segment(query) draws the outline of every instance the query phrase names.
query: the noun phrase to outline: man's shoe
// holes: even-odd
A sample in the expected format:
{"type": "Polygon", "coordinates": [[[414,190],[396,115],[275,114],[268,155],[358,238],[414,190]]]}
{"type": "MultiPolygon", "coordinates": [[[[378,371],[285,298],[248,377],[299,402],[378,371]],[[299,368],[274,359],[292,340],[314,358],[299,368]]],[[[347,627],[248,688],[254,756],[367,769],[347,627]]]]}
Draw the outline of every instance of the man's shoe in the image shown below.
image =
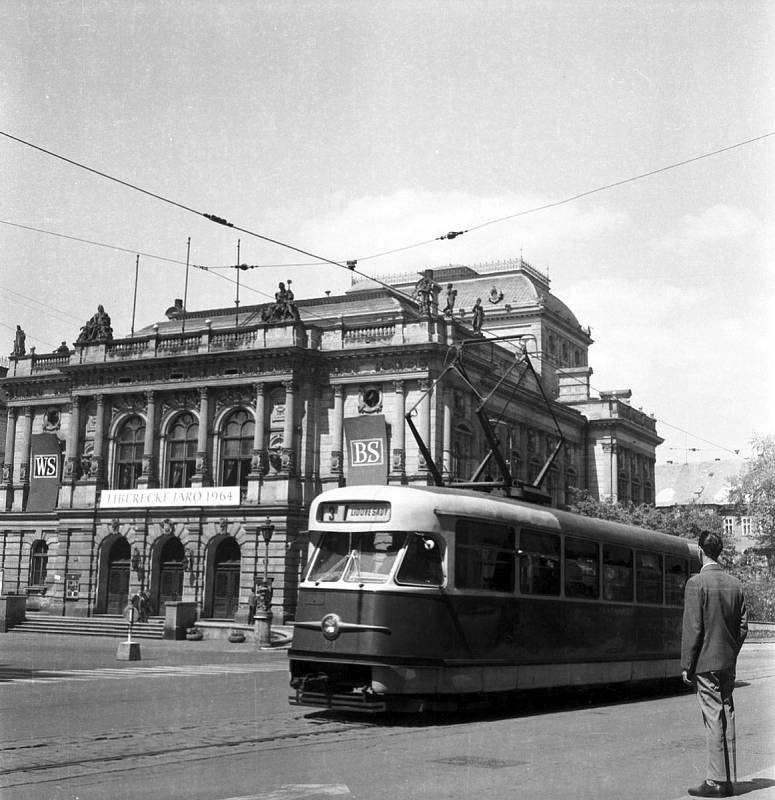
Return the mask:
{"type": "Polygon", "coordinates": [[[697,787],[688,789],[688,795],[696,797],[728,797],[733,795],[733,789],[730,783],[719,783],[706,780],[704,783],[697,787]]]}

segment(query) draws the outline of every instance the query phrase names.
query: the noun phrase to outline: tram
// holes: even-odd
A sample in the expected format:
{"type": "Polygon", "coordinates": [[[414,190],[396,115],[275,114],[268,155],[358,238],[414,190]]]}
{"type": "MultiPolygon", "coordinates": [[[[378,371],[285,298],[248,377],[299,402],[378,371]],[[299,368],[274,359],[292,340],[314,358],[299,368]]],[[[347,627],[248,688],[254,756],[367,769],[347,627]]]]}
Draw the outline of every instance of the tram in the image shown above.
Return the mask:
{"type": "Polygon", "coordinates": [[[291,704],[373,712],[451,708],[525,689],[618,683],[669,678],[679,674],[681,623],[684,587],[689,575],[699,569],[695,547],[687,540],[627,525],[580,516],[557,509],[465,488],[380,486],[341,487],[319,495],[310,506],[310,559],[300,589],[290,660],[291,704]]]}

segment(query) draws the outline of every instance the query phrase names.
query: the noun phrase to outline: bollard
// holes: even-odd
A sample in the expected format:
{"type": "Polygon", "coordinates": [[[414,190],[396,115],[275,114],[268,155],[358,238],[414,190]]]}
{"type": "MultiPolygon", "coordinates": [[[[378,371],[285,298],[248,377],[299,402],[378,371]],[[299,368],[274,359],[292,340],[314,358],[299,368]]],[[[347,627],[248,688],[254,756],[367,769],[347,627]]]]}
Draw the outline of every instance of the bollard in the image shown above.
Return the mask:
{"type": "Polygon", "coordinates": [[[271,648],[271,626],[273,615],[271,611],[265,611],[261,610],[256,612],[254,620],[254,628],[257,644],[259,648],[271,648]]]}
{"type": "Polygon", "coordinates": [[[132,627],[138,616],[138,609],[131,601],[127,606],[124,613],[128,623],[128,637],[126,642],[120,642],[117,651],[116,660],[123,660],[132,661],[141,660],[140,646],[139,642],[133,642],[131,638],[132,631],[132,627]]]}

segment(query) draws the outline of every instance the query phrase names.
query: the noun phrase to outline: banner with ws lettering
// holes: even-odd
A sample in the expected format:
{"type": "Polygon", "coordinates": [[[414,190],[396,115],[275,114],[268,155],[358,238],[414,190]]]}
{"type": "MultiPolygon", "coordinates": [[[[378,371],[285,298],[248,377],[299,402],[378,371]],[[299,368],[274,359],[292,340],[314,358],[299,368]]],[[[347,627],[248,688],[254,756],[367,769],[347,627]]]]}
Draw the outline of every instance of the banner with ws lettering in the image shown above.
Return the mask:
{"type": "Polygon", "coordinates": [[[56,506],[59,485],[61,477],[62,455],[60,439],[53,433],[42,433],[31,436],[30,487],[26,511],[52,511],[56,506]]]}
{"type": "Polygon", "coordinates": [[[347,444],[347,466],[346,479],[348,485],[378,484],[383,485],[387,484],[388,460],[387,428],[384,415],[366,415],[344,419],[344,431],[347,444]]]}

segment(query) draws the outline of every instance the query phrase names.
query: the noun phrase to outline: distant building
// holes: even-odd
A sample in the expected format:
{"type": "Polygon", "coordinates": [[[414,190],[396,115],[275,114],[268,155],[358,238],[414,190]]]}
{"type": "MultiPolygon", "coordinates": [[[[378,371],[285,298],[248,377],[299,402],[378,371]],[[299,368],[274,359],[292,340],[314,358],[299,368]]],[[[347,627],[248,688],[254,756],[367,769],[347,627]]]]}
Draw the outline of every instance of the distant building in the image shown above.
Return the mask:
{"type": "Polygon", "coordinates": [[[411,485],[431,483],[431,466],[412,435],[407,413],[445,479],[468,480],[477,469],[484,477],[497,470],[476,416],[479,395],[493,394],[487,408],[512,474],[524,482],[534,481],[558,445],[557,425],[566,439],[543,482],[555,506],[567,503],[569,487],[587,488],[596,498],[653,503],[655,448],[660,443],[654,418],[630,406],[628,390],[590,394],[589,332],[550,290],[548,278],[521,259],[476,267],[452,266],[409,276],[385,277],[386,286],[360,279],[345,294],[295,301],[289,284],[280,286],[273,304],[188,312],[177,301],[162,320],[130,337],[115,340],[107,313],[100,305],[72,347],[11,357],[9,373],[0,383],[9,399],[0,499],[0,560],[5,590],[27,592],[30,606],[63,616],[120,613],[130,593],[145,590],[158,613],[167,602],[196,602],[203,618],[247,619],[249,590],[265,571],[273,579],[275,618],[292,618],[307,550],[306,517],[310,502],[320,491],[354,481],[362,460],[373,468],[374,481],[411,485]],[[462,344],[466,378],[447,368],[462,344]],[[522,346],[530,355],[539,379],[518,362],[522,346]],[[356,425],[370,432],[370,441],[353,435],[356,425]]]}
{"type": "Polygon", "coordinates": [[[737,515],[730,499],[731,484],[745,466],[744,459],[718,459],[713,461],[689,463],[667,463],[657,465],[655,469],[656,487],[656,507],[664,509],[678,509],[690,506],[701,507],[714,510],[723,520],[725,533],[730,536],[737,549],[743,552],[757,545],[750,517],[737,515]]]}

